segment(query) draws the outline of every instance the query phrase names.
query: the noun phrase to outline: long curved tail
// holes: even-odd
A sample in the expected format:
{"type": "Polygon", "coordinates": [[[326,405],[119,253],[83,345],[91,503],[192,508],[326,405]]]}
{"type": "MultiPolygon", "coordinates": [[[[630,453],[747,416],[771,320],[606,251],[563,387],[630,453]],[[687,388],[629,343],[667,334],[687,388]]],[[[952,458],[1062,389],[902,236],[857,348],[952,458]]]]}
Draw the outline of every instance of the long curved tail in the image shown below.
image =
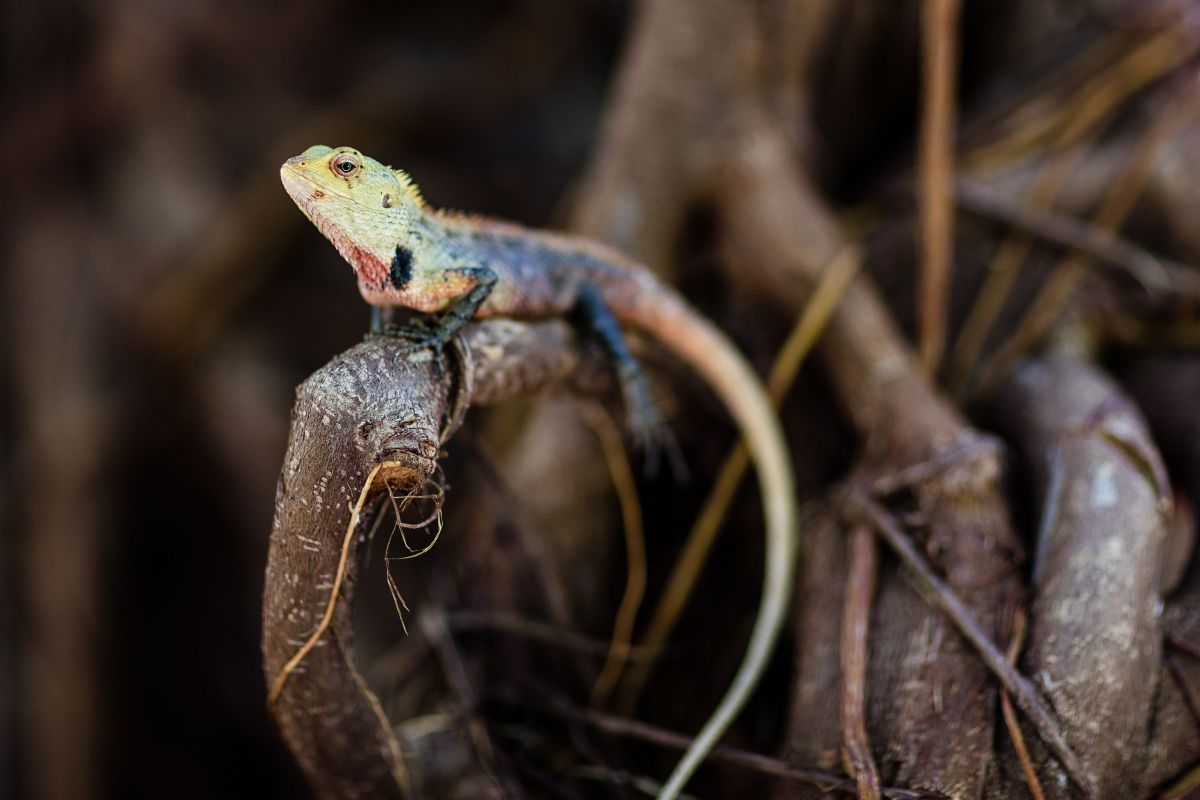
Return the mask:
{"type": "Polygon", "coordinates": [[[786,618],[792,592],[798,551],[798,519],[793,472],[781,425],[757,374],[726,336],[670,290],[652,279],[643,281],[638,297],[625,297],[613,304],[616,315],[627,323],[646,331],[699,372],[726,406],[741,431],[758,475],[766,525],[764,586],[756,621],[743,659],[726,694],[688,748],[659,794],[660,800],[675,799],[747,701],[767,665],[786,618]]]}

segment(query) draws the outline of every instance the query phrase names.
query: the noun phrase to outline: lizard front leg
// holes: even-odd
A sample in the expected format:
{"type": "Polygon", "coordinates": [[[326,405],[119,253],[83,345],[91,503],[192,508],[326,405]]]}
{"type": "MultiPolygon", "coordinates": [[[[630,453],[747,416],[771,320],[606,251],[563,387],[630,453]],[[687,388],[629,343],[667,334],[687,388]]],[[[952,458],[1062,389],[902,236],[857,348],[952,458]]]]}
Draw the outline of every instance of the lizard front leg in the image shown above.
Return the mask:
{"type": "Polygon", "coordinates": [[[388,331],[395,327],[393,321],[394,308],[372,305],[370,308],[370,317],[369,336],[387,335],[388,331]]]}
{"type": "Polygon", "coordinates": [[[419,318],[412,324],[399,328],[387,328],[383,333],[408,340],[413,343],[399,351],[401,355],[421,350],[430,350],[440,364],[444,349],[474,316],[493,290],[498,278],[495,272],[486,267],[447,269],[447,273],[465,278],[475,285],[451,301],[448,307],[435,318],[419,318]]]}
{"type": "Polygon", "coordinates": [[[474,281],[474,286],[451,302],[448,308],[438,318],[430,338],[432,344],[440,349],[445,347],[477,313],[494,288],[499,276],[488,267],[475,267],[448,270],[447,273],[458,275],[474,281]]]}

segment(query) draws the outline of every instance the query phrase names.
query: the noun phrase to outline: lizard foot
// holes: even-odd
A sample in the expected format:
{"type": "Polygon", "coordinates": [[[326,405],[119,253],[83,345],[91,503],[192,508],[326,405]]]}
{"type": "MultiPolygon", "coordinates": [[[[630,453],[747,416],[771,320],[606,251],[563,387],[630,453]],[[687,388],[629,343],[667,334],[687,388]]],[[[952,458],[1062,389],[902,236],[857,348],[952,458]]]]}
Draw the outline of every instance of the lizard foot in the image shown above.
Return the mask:
{"type": "Polygon", "coordinates": [[[644,474],[649,477],[656,476],[664,452],[676,482],[686,482],[688,474],[687,465],[677,439],[663,418],[640,375],[637,379],[625,382],[625,403],[627,424],[637,449],[642,452],[644,474]]]}
{"type": "Polygon", "coordinates": [[[397,360],[406,358],[416,353],[425,351],[429,352],[440,370],[445,370],[444,351],[456,335],[437,321],[418,316],[404,325],[387,325],[368,333],[366,338],[384,338],[397,339],[409,343],[396,351],[395,356],[397,360]]]}

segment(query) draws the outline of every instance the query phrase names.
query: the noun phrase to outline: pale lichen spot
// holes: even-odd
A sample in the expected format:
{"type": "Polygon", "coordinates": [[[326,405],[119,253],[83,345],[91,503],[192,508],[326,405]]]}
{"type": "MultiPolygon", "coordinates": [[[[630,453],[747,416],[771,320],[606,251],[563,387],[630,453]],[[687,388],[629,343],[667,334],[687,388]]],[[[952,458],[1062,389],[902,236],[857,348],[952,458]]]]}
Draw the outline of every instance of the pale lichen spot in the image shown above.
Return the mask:
{"type": "Polygon", "coordinates": [[[1115,466],[1112,461],[1106,460],[1098,465],[1092,475],[1089,500],[1091,508],[1096,509],[1108,508],[1116,505],[1118,501],[1118,495],[1115,480],[1115,466]]]}
{"type": "Polygon", "coordinates": [[[1126,555],[1126,544],[1121,535],[1117,534],[1108,537],[1104,540],[1101,551],[1105,560],[1112,562],[1118,562],[1123,560],[1126,555]]]}
{"type": "Polygon", "coordinates": [[[1128,650],[1133,646],[1137,630],[1135,626],[1126,620],[1110,626],[1107,632],[1107,637],[1109,641],[1113,643],[1115,647],[1121,650],[1128,650]]]}

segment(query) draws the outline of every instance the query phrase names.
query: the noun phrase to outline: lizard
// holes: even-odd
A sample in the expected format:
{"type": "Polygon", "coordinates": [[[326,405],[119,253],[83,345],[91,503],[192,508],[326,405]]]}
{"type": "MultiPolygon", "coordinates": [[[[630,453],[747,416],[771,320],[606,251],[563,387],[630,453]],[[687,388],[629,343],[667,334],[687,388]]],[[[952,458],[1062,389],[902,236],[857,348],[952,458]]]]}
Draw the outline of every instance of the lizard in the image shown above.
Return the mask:
{"type": "Polygon", "coordinates": [[[378,309],[406,308],[429,316],[414,345],[439,353],[471,319],[496,316],[529,320],[583,314],[614,359],[632,427],[656,425],[654,408],[618,326],[625,325],[647,333],[697,372],[725,405],[743,435],[759,476],[766,531],[763,593],[746,652],[727,690],[660,790],[659,798],[675,799],[747,701],[761,677],[781,633],[791,596],[799,548],[798,518],[792,467],[781,425],[756,372],[723,333],[647,269],[612,248],[577,237],[431,207],[408,175],[350,148],[316,145],[287,160],[279,170],[286,192],[354,270],[361,295],[373,310],[373,328],[378,326],[378,309]]]}

